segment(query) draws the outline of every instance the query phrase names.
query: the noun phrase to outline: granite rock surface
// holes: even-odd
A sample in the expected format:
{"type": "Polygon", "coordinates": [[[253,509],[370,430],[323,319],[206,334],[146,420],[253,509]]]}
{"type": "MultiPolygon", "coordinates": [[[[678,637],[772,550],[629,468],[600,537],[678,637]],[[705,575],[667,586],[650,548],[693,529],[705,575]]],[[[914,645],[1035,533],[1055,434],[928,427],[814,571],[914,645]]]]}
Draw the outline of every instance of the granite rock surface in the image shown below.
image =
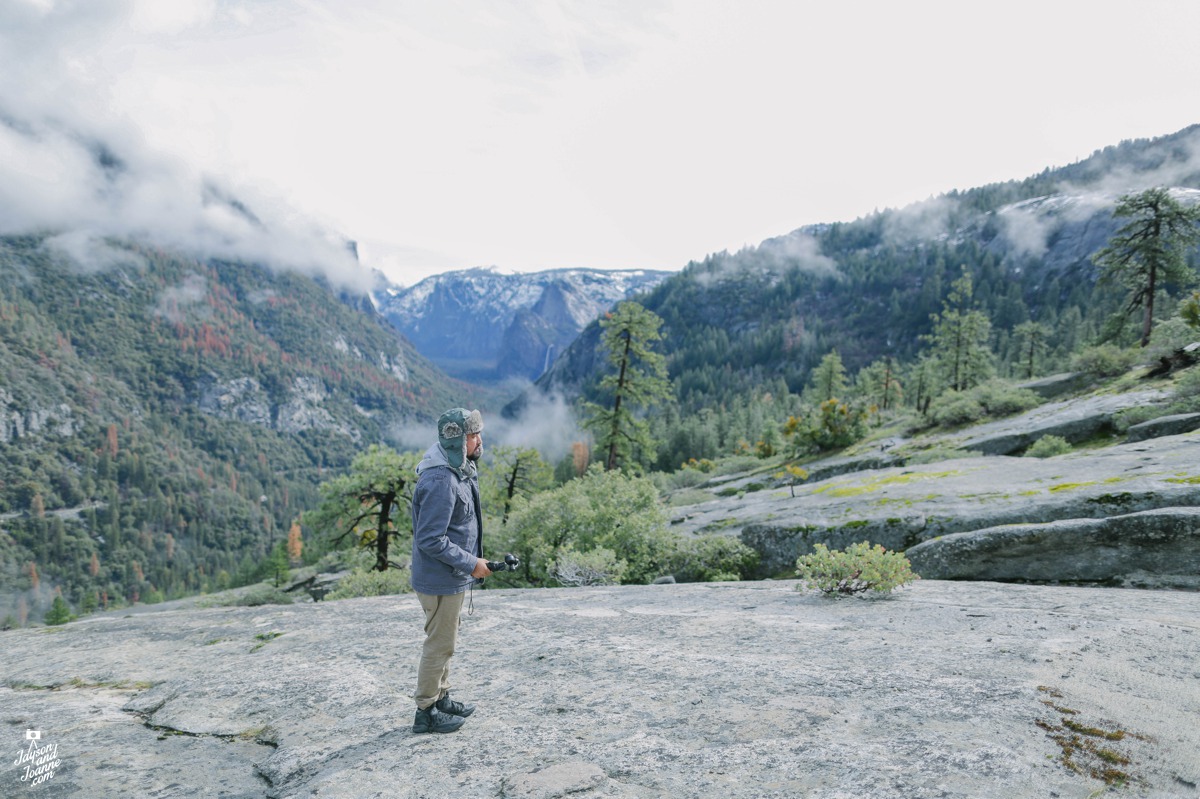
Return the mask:
{"type": "Polygon", "coordinates": [[[1106,787],[1097,775],[1105,763],[1126,775],[1125,797],[1200,797],[1200,593],[923,580],[879,599],[830,599],[783,581],[566,589],[476,590],[453,665],[454,696],[479,705],[462,730],[450,735],[413,735],[411,698],[422,633],[420,611],[412,595],[277,606],[99,614],[61,627],[23,629],[2,633],[0,702],[9,757],[0,775],[0,795],[57,799],[124,797],[577,797],[811,797],[815,799],[1087,798],[1106,787]],[[25,730],[39,731],[38,747],[55,747],[54,777],[30,786],[14,758],[29,747],[25,730]],[[1074,736],[1117,758],[1111,762],[1064,744],[1074,736]]]}

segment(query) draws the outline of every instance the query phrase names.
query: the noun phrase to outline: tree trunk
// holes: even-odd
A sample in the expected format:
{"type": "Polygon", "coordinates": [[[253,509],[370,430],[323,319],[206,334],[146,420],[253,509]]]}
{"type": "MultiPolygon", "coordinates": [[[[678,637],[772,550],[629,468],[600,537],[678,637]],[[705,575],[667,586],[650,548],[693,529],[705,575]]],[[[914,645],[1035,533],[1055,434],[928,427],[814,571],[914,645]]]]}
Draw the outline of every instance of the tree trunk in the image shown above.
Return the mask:
{"type": "Polygon", "coordinates": [[[385,572],[388,568],[388,555],[390,519],[391,509],[395,502],[396,493],[387,493],[381,501],[376,530],[376,559],[375,570],[385,572]]]}
{"type": "Polygon", "coordinates": [[[631,332],[625,331],[625,345],[621,360],[617,387],[614,400],[612,425],[610,431],[609,450],[605,470],[610,472],[616,468],[616,459],[617,437],[619,433],[619,412],[624,390],[626,369],[629,361],[629,353],[631,346],[631,332]]]}

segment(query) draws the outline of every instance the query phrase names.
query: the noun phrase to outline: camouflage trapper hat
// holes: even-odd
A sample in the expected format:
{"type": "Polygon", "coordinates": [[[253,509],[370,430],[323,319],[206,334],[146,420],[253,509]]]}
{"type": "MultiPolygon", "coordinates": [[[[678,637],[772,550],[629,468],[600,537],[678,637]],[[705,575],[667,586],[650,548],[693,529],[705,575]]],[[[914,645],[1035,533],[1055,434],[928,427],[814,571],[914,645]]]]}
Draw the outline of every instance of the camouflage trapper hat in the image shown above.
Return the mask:
{"type": "Polygon", "coordinates": [[[481,432],[484,427],[480,411],[455,408],[444,412],[438,420],[438,441],[446,455],[450,466],[460,470],[466,462],[466,452],[465,437],[470,434],[481,432]]]}

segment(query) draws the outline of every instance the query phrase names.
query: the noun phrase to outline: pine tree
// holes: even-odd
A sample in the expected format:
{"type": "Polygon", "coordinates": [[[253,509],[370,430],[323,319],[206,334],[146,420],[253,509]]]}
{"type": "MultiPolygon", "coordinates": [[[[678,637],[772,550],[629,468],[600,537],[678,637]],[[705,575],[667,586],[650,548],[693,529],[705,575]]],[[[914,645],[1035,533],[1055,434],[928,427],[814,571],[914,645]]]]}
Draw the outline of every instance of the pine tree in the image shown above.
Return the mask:
{"type": "Polygon", "coordinates": [[[50,626],[66,624],[70,619],[70,610],[68,605],[61,594],[56,594],[50,608],[47,612],[44,618],[45,624],[50,626]]]}
{"type": "Polygon", "coordinates": [[[805,393],[805,400],[814,405],[833,399],[845,399],[848,383],[845,369],[839,353],[835,348],[825,355],[810,376],[808,389],[805,393]]]}
{"type": "Polygon", "coordinates": [[[994,370],[992,353],[989,346],[991,327],[988,315],[974,306],[973,284],[970,272],[964,267],[960,278],[953,283],[949,294],[943,304],[942,312],[931,316],[934,325],[932,334],[922,337],[932,346],[932,356],[938,365],[944,388],[961,391],[977,385],[992,376],[994,370]]]}
{"type": "Polygon", "coordinates": [[[350,540],[360,547],[375,549],[375,571],[386,571],[390,566],[401,567],[389,560],[389,546],[392,539],[411,532],[411,518],[406,510],[410,505],[415,479],[416,456],[398,454],[389,448],[376,444],[353,459],[349,473],[323,483],[319,488],[324,501],[317,509],[304,514],[304,523],[316,531],[330,531],[334,545],[350,540]]]}
{"type": "Polygon", "coordinates": [[[1155,299],[1161,283],[1169,281],[1185,285],[1194,276],[1186,261],[1186,252],[1200,240],[1200,233],[1196,226],[1200,219],[1200,206],[1185,206],[1172,197],[1168,189],[1160,187],[1121,197],[1113,215],[1120,218],[1128,217],[1132,220],[1119,228],[1106,247],[1096,253],[1092,260],[1102,269],[1102,280],[1119,282],[1129,290],[1124,316],[1142,309],[1141,347],[1149,343],[1152,330],[1155,299]]]}
{"type": "Polygon", "coordinates": [[[519,447],[503,446],[492,449],[492,464],[488,467],[489,479],[483,482],[494,496],[495,503],[503,508],[501,525],[507,522],[514,498],[518,496],[529,496],[550,486],[552,479],[552,471],[542,458],[536,449],[519,447]]]}
{"type": "Polygon", "coordinates": [[[1019,343],[1019,357],[1025,379],[1031,379],[1035,373],[1038,360],[1044,353],[1047,348],[1050,330],[1047,326],[1040,323],[1029,321],[1019,325],[1012,331],[1019,343]]]}
{"type": "Polygon", "coordinates": [[[612,396],[611,407],[590,403],[585,406],[590,415],[584,426],[596,432],[599,444],[607,450],[605,468],[610,471],[633,458],[638,451],[649,454],[655,449],[648,423],[634,414],[635,409],[647,409],[668,396],[670,391],[664,357],[651,349],[651,345],[662,338],[660,330],[662,320],[654,313],[633,302],[622,302],[600,322],[603,331],[603,344],[608,352],[608,360],[615,373],[607,374],[600,382],[601,391],[612,396]]]}

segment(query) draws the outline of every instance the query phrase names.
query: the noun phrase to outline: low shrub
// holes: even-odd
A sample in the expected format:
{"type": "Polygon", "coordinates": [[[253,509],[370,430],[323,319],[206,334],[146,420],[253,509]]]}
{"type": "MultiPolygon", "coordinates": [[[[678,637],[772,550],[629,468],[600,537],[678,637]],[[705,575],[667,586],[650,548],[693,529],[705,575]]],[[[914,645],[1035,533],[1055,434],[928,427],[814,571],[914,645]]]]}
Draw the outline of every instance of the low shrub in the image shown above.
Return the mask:
{"type": "Polygon", "coordinates": [[[1064,438],[1054,435],[1044,435],[1028,448],[1024,454],[1028,457],[1046,458],[1064,454],[1072,450],[1071,444],[1064,438]]]}
{"type": "Polygon", "coordinates": [[[561,585],[570,587],[619,584],[628,564],[622,560],[610,549],[598,548],[581,553],[568,545],[559,551],[549,567],[549,575],[561,585]]]}
{"type": "Polygon", "coordinates": [[[1012,385],[1004,380],[994,379],[964,391],[948,390],[931,402],[929,416],[934,423],[941,426],[959,426],[975,422],[987,417],[1000,417],[1009,416],[1036,407],[1041,401],[1035,392],[1012,385]]]}
{"type": "Polygon", "coordinates": [[[1132,349],[1121,348],[1110,344],[1103,344],[1085,349],[1072,360],[1074,370],[1095,377],[1111,377],[1123,374],[1130,369],[1139,357],[1139,352],[1132,349]]]}
{"type": "Polygon", "coordinates": [[[726,535],[707,535],[694,538],[679,537],[677,549],[671,558],[670,571],[678,582],[703,582],[734,581],[749,578],[756,569],[759,561],[759,553],[735,537],[726,535]]]}
{"type": "Polygon", "coordinates": [[[325,599],[330,600],[391,595],[406,593],[411,591],[410,577],[408,570],[390,569],[383,572],[373,570],[355,571],[339,580],[336,587],[325,599]]]}
{"type": "Polygon", "coordinates": [[[830,550],[822,543],[815,544],[813,552],[797,559],[797,574],[808,588],[819,590],[826,594],[853,595],[869,590],[884,593],[918,579],[918,575],[912,572],[910,563],[902,554],[885,550],[881,545],[872,546],[865,541],[848,546],[845,551],[830,550]]]}
{"type": "Polygon", "coordinates": [[[938,426],[953,427],[973,423],[984,417],[985,413],[984,408],[975,397],[966,392],[950,390],[938,396],[930,405],[929,415],[932,422],[938,426]]]}

